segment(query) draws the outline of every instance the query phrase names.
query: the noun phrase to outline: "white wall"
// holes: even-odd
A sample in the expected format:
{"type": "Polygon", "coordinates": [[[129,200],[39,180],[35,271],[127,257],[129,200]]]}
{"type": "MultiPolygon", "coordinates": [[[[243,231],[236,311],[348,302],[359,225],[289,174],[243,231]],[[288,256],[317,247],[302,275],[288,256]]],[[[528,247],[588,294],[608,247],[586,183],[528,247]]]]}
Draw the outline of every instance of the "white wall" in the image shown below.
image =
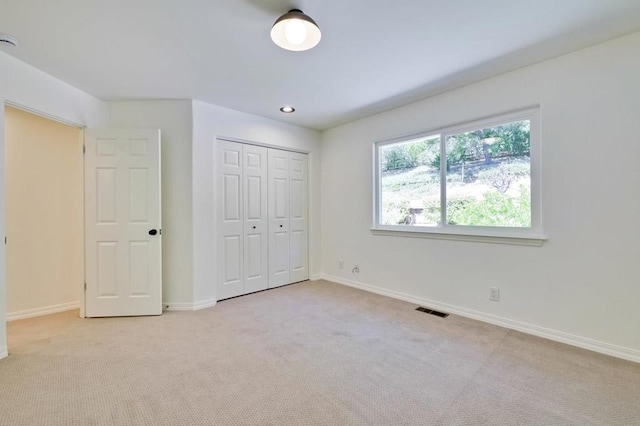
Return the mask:
{"type": "Polygon", "coordinates": [[[213,149],[216,137],[224,137],[247,141],[252,141],[297,150],[309,151],[309,204],[310,272],[311,276],[318,275],[321,269],[320,255],[320,136],[318,132],[289,124],[195,101],[193,105],[194,134],[193,149],[193,219],[194,287],[195,301],[200,303],[216,301],[215,263],[216,259],[215,242],[216,233],[215,226],[214,173],[213,149]]]}
{"type": "Polygon", "coordinates": [[[156,100],[148,101],[109,102],[109,126],[113,128],[161,128],[162,210],[163,265],[163,304],[189,304],[193,302],[192,267],[192,198],[191,193],[192,179],[192,102],[188,100],[156,100]]]}
{"type": "Polygon", "coordinates": [[[217,135],[271,144],[310,152],[310,172],[312,188],[310,202],[312,207],[310,236],[311,254],[311,274],[320,274],[319,257],[320,250],[319,227],[319,183],[319,133],[280,122],[196,101],[182,100],[157,100],[151,101],[109,102],[109,127],[140,128],[160,128],[162,132],[163,240],[163,302],[173,309],[192,309],[213,305],[216,299],[215,276],[215,221],[213,153],[213,145],[217,135]]]}
{"type": "Polygon", "coordinates": [[[371,286],[377,290],[409,298],[425,299],[470,315],[543,334],[586,347],[640,361],[640,293],[638,261],[640,254],[638,219],[640,215],[640,140],[638,129],[640,114],[640,33],[612,41],[326,131],[323,135],[322,162],[322,267],[327,278],[371,286]],[[548,240],[541,248],[372,235],[369,229],[372,224],[372,142],[540,104],[542,132],[542,192],[543,228],[548,240]],[[501,302],[489,301],[489,286],[501,288],[501,302]],[[359,263],[362,273],[353,276],[350,265],[359,263]],[[338,258],[344,258],[347,267],[338,270],[338,258]]]}
{"type": "MultiPolygon", "coordinates": [[[[0,51],[0,100],[2,104],[9,101],[48,115],[80,125],[91,127],[98,127],[105,126],[107,122],[107,109],[105,103],[12,57],[0,51]]],[[[6,278],[5,246],[0,243],[0,358],[6,355],[6,278]]],[[[5,179],[4,170],[0,175],[0,236],[5,235],[5,179]]],[[[4,114],[0,118],[0,164],[4,164],[4,114]]]]}
{"type": "Polygon", "coordinates": [[[84,280],[84,197],[82,135],[81,129],[13,108],[6,107],[4,111],[5,123],[4,141],[5,153],[5,225],[8,242],[6,249],[7,315],[10,320],[32,315],[79,307],[84,280]]]}
{"type": "MultiPolygon", "coordinates": [[[[337,258],[344,258],[348,266],[358,262],[362,268],[358,281],[385,290],[435,301],[483,316],[561,333],[640,358],[640,288],[637,284],[638,230],[634,223],[640,215],[640,199],[637,195],[640,182],[640,142],[635,129],[640,109],[640,34],[635,34],[327,131],[322,136],[322,166],[320,170],[320,139],[317,132],[199,102],[181,101],[118,102],[107,104],[0,52],[0,102],[10,101],[70,122],[91,127],[154,127],[163,129],[163,205],[165,302],[193,304],[215,299],[215,231],[213,187],[213,145],[216,135],[310,151],[310,272],[344,280],[355,280],[349,269],[337,270],[337,258]],[[549,240],[542,248],[377,236],[370,235],[372,196],[372,142],[534,105],[540,104],[542,121],[543,225],[549,240]],[[488,302],[488,286],[501,287],[502,302],[488,302]]],[[[5,246],[0,244],[0,357],[6,354],[6,317],[5,246]]],[[[0,173],[0,236],[4,234],[4,173],[0,173]]],[[[0,118],[0,164],[4,163],[3,118],[0,118]]]]}

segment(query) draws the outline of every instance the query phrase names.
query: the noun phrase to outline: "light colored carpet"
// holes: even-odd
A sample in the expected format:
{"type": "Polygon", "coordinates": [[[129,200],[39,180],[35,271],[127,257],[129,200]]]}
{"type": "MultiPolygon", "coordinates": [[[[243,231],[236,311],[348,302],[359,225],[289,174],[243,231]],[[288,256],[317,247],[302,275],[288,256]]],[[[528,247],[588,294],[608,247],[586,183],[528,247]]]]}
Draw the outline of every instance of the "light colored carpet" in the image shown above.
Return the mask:
{"type": "Polygon", "coordinates": [[[216,307],[196,312],[168,312],[159,317],[96,319],[77,319],[77,311],[8,323],[10,356],[0,362],[0,425],[472,425],[640,425],[640,364],[631,363],[452,315],[444,319],[415,311],[414,305],[322,281],[294,285],[218,303],[216,307]]]}

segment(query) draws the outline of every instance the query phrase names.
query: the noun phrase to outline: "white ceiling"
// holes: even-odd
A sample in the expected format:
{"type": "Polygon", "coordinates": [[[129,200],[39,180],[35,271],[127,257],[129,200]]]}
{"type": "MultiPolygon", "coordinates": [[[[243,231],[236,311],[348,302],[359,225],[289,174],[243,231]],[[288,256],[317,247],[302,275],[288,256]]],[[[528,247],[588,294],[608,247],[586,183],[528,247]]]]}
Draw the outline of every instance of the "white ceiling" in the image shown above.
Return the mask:
{"type": "Polygon", "coordinates": [[[640,30],[640,0],[218,0],[0,0],[0,32],[11,33],[20,40],[19,48],[2,50],[72,85],[105,100],[191,98],[316,129],[323,129],[590,45],[640,30]],[[278,16],[296,6],[315,19],[322,31],[322,42],[308,52],[291,52],[280,49],[269,38],[270,28],[278,16]],[[280,105],[295,105],[297,112],[286,116],[279,112],[280,105]]]}

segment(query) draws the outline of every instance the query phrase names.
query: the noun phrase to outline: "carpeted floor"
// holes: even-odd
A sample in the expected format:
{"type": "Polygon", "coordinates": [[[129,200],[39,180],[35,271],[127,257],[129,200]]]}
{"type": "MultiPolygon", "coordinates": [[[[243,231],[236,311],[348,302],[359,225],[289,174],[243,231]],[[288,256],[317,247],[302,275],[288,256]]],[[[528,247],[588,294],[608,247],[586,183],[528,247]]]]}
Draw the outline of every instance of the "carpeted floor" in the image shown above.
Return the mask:
{"type": "Polygon", "coordinates": [[[167,312],[159,317],[92,319],[81,320],[72,312],[8,323],[10,356],[0,362],[0,425],[464,425],[640,425],[640,365],[452,315],[444,319],[415,311],[414,305],[323,281],[303,283],[226,301],[213,308],[196,312],[167,312]]]}

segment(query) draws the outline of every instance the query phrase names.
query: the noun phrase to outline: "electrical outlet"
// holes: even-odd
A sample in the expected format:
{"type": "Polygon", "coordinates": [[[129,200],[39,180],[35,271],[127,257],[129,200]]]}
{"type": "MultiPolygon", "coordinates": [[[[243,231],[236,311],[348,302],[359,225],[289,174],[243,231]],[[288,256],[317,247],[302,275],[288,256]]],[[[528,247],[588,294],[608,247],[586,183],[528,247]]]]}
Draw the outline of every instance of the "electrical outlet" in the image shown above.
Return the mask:
{"type": "Polygon", "coordinates": [[[354,265],[354,267],[352,269],[352,273],[357,274],[361,273],[360,272],[360,270],[359,265],[354,265]]]}
{"type": "Polygon", "coordinates": [[[490,300],[493,301],[497,302],[500,301],[500,289],[498,288],[492,288],[494,287],[490,288],[490,300]]]}
{"type": "Polygon", "coordinates": [[[338,261],[338,265],[339,269],[344,269],[344,261],[343,259],[339,259],[338,261]]]}

